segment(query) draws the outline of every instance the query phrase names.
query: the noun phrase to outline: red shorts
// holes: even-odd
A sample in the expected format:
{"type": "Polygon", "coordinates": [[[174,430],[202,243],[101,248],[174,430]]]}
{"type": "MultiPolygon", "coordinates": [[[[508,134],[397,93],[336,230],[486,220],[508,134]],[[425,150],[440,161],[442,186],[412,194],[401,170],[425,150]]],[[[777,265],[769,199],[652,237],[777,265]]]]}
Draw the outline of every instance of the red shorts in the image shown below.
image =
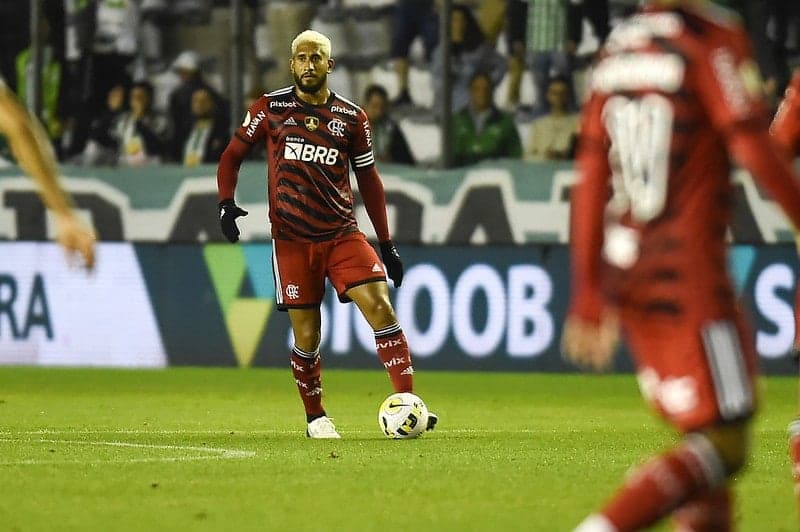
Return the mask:
{"type": "Polygon", "coordinates": [[[748,328],[741,317],[717,318],[654,316],[646,317],[623,311],[622,318],[626,337],[637,366],[637,376],[642,394],[663,416],[684,432],[694,431],[720,423],[749,418],[755,407],[756,352],[748,328]]]}
{"type": "Polygon", "coordinates": [[[280,311],[292,308],[310,308],[320,306],[324,294],[326,277],[330,279],[341,302],[351,301],[345,294],[348,289],[366,283],[386,280],[383,264],[363,233],[359,232],[336,239],[320,242],[303,242],[279,239],[273,240],[273,267],[276,291],[277,307],[280,311]]]}

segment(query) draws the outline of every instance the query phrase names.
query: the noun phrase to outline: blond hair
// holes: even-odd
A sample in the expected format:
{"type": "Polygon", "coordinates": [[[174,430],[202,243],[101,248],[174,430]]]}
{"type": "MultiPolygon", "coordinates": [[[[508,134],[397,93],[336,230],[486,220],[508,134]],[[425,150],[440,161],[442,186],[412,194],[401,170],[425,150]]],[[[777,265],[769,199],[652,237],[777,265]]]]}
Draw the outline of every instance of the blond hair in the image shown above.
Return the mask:
{"type": "Polygon", "coordinates": [[[323,54],[329,59],[331,56],[331,42],[329,38],[321,33],[313,30],[305,30],[296,36],[291,45],[291,50],[292,56],[294,56],[300,43],[311,43],[319,45],[323,54]]]}

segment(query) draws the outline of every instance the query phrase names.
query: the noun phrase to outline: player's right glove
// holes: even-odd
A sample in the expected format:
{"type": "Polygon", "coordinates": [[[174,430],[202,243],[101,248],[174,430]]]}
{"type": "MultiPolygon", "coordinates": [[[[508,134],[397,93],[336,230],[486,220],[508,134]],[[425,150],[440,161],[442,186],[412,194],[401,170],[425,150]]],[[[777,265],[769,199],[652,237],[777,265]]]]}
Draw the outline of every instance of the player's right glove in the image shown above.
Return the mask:
{"type": "Polygon", "coordinates": [[[221,201],[218,206],[219,210],[219,217],[221,230],[225,237],[232,243],[238,242],[240,233],[236,223],[236,218],[247,215],[249,213],[236,205],[234,199],[230,198],[221,201]]]}
{"type": "Polygon", "coordinates": [[[403,265],[398,252],[394,244],[391,240],[379,243],[382,260],[386,268],[388,277],[393,281],[395,287],[400,287],[403,277],[403,265]]]}

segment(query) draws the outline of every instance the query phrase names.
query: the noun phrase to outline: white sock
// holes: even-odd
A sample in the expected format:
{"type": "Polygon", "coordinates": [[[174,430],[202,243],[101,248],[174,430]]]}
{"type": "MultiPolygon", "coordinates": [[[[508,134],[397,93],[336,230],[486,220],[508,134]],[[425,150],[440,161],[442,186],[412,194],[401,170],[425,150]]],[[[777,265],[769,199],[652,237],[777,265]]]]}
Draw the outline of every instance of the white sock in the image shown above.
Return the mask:
{"type": "Polygon", "coordinates": [[[611,522],[602,514],[593,514],[588,517],[574,529],[574,532],[617,532],[617,530],[611,522]]]}

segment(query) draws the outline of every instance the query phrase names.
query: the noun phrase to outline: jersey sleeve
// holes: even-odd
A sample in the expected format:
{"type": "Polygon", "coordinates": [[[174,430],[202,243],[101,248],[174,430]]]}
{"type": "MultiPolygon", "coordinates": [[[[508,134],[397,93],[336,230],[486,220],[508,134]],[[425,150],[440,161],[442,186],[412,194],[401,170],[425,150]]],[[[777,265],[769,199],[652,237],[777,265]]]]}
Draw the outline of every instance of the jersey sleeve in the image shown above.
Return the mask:
{"type": "Polygon", "coordinates": [[[372,148],[372,131],[366,114],[363,110],[359,110],[355,120],[357,120],[356,129],[354,133],[351,151],[351,164],[355,172],[368,169],[375,164],[374,156],[372,148]]]}
{"type": "Polygon", "coordinates": [[[746,36],[742,32],[738,31],[728,37],[701,47],[696,62],[696,68],[689,71],[701,102],[715,128],[725,133],[736,127],[758,123],[760,128],[765,121],[765,112],[759,71],[750,51],[750,46],[746,36]]]}
{"type": "Polygon", "coordinates": [[[800,150],[800,70],[795,73],[773,120],[770,130],[774,139],[784,151],[793,158],[800,150]]]}
{"type": "Polygon", "coordinates": [[[268,122],[267,118],[268,102],[268,97],[262,94],[250,107],[246,113],[242,123],[237,128],[233,135],[247,144],[253,144],[263,139],[266,135],[268,131],[268,122]]]}
{"type": "Polygon", "coordinates": [[[599,321],[603,305],[600,283],[601,261],[601,251],[603,240],[603,213],[609,197],[609,183],[611,172],[608,160],[609,140],[602,123],[602,111],[606,97],[594,92],[584,107],[582,116],[581,131],[576,162],[577,181],[571,192],[570,231],[572,274],[572,293],[569,313],[586,321],[595,322],[599,321]]]}

